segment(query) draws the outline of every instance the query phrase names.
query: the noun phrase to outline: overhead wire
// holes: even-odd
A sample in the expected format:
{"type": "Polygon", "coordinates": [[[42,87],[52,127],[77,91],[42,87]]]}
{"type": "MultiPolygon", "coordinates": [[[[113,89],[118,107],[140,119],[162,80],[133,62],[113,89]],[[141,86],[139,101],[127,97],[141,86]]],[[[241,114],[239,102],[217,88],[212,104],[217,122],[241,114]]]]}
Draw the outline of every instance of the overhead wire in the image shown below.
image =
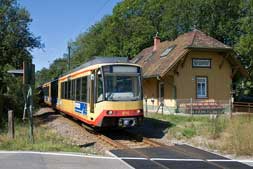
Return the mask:
{"type": "Polygon", "coordinates": [[[96,18],[97,18],[100,13],[106,6],[111,0],[106,0],[102,5],[100,8],[99,7],[95,14],[88,23],[88,24],[85,25],[85,27],[83,27],[80,31],[81,34],[83,30],[88,28],[86,27],[90,25],[91,25],[96,18]]]}

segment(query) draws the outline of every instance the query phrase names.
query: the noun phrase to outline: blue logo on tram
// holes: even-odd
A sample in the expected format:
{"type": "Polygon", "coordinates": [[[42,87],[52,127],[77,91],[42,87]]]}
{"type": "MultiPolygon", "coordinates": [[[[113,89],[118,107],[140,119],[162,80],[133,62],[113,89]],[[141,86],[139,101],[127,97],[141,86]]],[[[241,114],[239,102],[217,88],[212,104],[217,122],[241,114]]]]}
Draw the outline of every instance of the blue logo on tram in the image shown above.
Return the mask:
{"type": "Polygon", "coordinates": [[[75,102],[75,112],[76,112],[86,115],[87,113],[87,104],[82,102],[75,102]]]}

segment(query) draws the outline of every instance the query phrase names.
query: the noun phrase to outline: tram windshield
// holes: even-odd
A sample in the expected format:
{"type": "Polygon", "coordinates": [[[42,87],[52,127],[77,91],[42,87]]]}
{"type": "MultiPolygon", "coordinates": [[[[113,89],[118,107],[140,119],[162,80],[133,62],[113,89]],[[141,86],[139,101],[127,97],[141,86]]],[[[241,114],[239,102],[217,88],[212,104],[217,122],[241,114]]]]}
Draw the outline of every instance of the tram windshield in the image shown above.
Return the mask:
{"type": "MultiPolygon", "coordinates": [[[[130,72],[126,71],[126,72],[114,72],[110,73],[105,72],[104,74],[105,90],[105,98],[106,100],[115,101],[131,101],[140,100],[142,99],[141,88],[141,77],[140,73],[134,72],[130,72]]],[[[125,67],[120,70],[123,71],[124,68],[125,70],[125,67]]],[[[137,67],[133,67],[136,69],[137,71],[137,67]]]]}

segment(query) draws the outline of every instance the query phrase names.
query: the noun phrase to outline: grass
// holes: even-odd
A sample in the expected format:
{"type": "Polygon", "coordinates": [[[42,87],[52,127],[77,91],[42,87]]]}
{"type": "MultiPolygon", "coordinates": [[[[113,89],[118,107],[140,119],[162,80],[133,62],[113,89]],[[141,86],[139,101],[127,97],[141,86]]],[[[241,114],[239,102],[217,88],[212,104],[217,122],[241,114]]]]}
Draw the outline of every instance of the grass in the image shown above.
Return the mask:
{"type": "Polygon", "coordinates": [[[183,140],[191,142],[198,136],[205,140],[210,148],[214,149],[218,149],[224,152],[231,153],[238,155],[253,155],[253,116],[235,116],[231,119],[224,115],[221,115],[217,118],[212,119],[208,116],[188,116],[172,115],[150,114],[149,118],[159,119],[158,120],[170,122],[169,129],[167,135],[169,139],[174,138],[174,139],[183,140]]]}
{"type": "Polygon", "coordinates": [[[241,117],[232,118],[226,129],[226,133],[230,133],[224,138],[224,142],[226,143],[223,147],[226,151],[240,155],[253,155],[253,117],[249,118],[250,117],[245,117],[241,116],[241,117]]]}
{"type": "Polygon", "coordinates": [[[35,143],[33,144],[29,141],[28,134],[28,126],[21,122],[15,122],[15,139],[10,139],[7,134],[5,129],[4,132],[0,133],[0,149],[3,150],[14,150],[45,151],[52,151],[73,152],[84,152],[84,150],[77,146],[69,144],[66,139],[65,139],[52,131],[47,129],[47,128],[42,127],[38,127],[34,128],[34,137],[35,143]]]}

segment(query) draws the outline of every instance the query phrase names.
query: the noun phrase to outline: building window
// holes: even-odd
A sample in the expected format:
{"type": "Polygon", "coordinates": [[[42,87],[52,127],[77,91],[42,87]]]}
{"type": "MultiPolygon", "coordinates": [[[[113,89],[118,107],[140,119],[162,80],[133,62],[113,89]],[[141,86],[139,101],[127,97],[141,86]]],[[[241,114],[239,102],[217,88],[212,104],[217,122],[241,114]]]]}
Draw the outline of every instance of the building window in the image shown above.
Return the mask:
{"type": "Polygon", "coordinates": [[[165,83],[161,82],[159,84],[159,101],[162,102],[164,98],[164,84],[165,83]]]}
{"type": "Polygon", "coordinates": [[[172,45],[174,46],[171,46],[164,50],[164,51],[160,56],[160,58],[167,56],[176,46],[177,45],[172,45]]]}
{"type": "Polygon", "coordinates": [[[208,78],[206,77],[196,77],[196,88],[197,98],[208,98],[208,78]]]}
{"type": "Polygon", "coordinates": [[[211,68],[211,59],[201,59],[193,58],[192,61],[192,67],[195,68],[211,68]]]}

